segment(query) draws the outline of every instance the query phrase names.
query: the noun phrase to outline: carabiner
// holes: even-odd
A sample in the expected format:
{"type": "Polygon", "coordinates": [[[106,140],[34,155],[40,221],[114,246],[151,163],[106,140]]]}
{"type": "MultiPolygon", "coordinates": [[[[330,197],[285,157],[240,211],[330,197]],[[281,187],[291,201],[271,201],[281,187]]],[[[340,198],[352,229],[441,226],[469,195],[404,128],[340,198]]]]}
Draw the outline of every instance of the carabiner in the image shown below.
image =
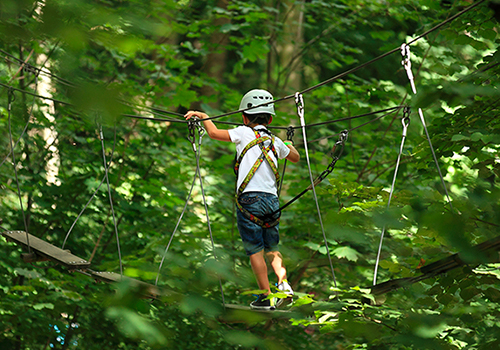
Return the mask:
{"type": "Polygon", "coordinates": [[[295,130],[293,126],[289,126],[287,129],[287,140],[293,141],[294,131],[295,130]]]}
{"type": "Polygon", "coordinates": [[[197,119],[195,118],[193,118],[187,121],[189,122],[187,123],[188,127],[188,139],[191,143],[193,147],[194,152],[196,152],[195,126],[197,125],[197,119]]]}

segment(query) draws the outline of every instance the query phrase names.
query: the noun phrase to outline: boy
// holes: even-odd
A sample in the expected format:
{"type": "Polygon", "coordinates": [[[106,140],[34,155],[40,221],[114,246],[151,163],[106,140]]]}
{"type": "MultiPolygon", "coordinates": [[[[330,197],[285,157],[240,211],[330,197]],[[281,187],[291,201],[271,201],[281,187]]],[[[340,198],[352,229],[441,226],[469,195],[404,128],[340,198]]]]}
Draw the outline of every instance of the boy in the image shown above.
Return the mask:
{"type": "Polygon", "coordinates": [[[286,270],[283,264],[282,257],[278,250],[279,236],[279,213],[273,215],[271,223],[262,218],[280,208],[277,193],[277,184],[279,177],[277,170],[278,159],[285,158],[295,163],[299,161],[300,156],[291,141],[283,141],[269,132],[266,126],[272,122],[272,118],[275,114],[273,103],[263,104],[267,101],[273,101],[273,97],[267,90],[254,89],[244,95],[240,104],[239,110],[259,106],[243,112],[243,121],[245,125],[229,130],[218,129],[216,125],[210,120],[206,120],[207,114],[196,111],[189,111],[185,116],[186,120],[196,116],[202,121],[210,138],[217,140],[235,143],[238,159],[235,169],[237,176],[237,219],[238,229],[260,290],[264,291],[250,306],[255,309],[274,309],[281,304],[282,299],[267,297],[271,292],[267,271],[266,258],[270,263],[278,279],[278,290],[292,297],[293,291],[286,279],[286,270]]]}

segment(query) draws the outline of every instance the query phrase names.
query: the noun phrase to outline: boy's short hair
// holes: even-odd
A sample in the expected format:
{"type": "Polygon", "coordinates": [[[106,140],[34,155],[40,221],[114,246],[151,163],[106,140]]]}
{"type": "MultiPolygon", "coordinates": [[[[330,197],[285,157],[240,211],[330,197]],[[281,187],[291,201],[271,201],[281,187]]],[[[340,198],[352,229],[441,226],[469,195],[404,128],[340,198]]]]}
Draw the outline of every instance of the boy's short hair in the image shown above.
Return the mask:
{"type": "Polygon", "coordinates": [[[243,112],[243,115],[248,119],[251,124],[255,123],[256,124],[263,124],[267,125],[269,122],[272,115],[268,113],[263,113],[249,114],[245,112],[243,112]]]}

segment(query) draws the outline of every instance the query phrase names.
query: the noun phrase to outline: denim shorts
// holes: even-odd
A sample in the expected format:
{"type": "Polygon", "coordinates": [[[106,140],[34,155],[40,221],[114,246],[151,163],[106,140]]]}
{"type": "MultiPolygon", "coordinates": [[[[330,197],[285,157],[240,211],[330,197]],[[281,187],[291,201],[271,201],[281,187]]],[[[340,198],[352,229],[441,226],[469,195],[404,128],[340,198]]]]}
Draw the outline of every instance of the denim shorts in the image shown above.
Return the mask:
{"type": "MultiPolygon", "coordinates": [[[[237,214],[237,224],[241,239],[242,239],[244,248],[248,256],[252,255],[262,250],[266,252],[271,251],[278,251],[279,237],[279,224],[271,228],[264,228],[248,219],[238,209],[237,214]]],[[[273,194],[262,192],[245,192],[240,196],[239,201],[241,206],[257,217],[262,217],[267,214],[279,209],[279,202],[278,197],[273,194]]],[[[279,217],[278,213],[274,216],[279,217]]]]}

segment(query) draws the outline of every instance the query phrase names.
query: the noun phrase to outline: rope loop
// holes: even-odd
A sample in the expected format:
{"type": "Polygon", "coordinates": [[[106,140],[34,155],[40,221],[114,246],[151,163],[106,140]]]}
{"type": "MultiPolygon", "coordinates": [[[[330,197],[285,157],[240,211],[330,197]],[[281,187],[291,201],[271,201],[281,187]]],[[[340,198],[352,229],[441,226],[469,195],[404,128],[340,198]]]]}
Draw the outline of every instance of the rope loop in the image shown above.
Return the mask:
{"type": "Polygon", "coordinates": [[[409,106],[405,106],[403,110],[403,117],[401,123],[402,121],[403,129],[403,137],[406,137],[407,128],[409,127],[410,122],[410,118],[411,110],[409,106]]]}
{"type": "Polygon", "coordinates": [[[300,119],[304,117],[304,102],[302,93],[298,92],[296,92],[295,97],[295,101],[297,108],[297,113],[300,119]]]}
{"type": "Polygon", "coordinates": [[[416,89],[414,81],[414,77],[411,68],[410,47],[408,44],[404,43],[401,46],[401,53],[403,57],[402,64],[405,70],[409,80],[413,93],[416,94],[416,89]]]}

